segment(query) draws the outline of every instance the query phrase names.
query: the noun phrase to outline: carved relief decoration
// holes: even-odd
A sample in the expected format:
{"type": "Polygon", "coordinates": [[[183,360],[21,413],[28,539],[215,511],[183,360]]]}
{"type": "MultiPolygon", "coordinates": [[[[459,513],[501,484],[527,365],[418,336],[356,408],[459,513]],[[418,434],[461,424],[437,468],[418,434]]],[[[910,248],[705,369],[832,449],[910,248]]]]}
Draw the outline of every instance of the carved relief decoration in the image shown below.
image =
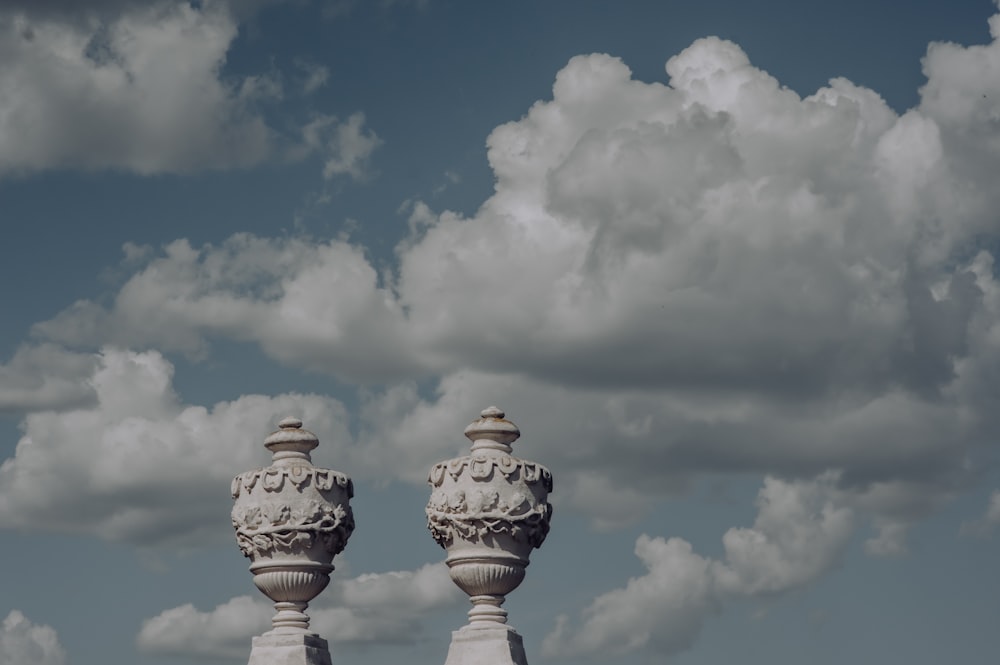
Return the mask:
{"type": "Polygon", "coordinates": [[[541,546],[549,530],[552,507],[544,498],[539,499],[529,486],[540,483],[543,497],[552,489],[552,475],[545,466],[506,455],[485,455],[479,454],[457,458],[436,464],[431,470],[428,479],[433,488],[426,510],[429,529],[433,538],[443,547],[450,545],[457,537],[466,541],[480,541],[491,534],[508,534],[518,541],[525,542],[536,548],[541,546]],[[469,487],[469,481],[485,486],[479,488],[469,487]]]}
{"type": "Polygon", "coordinates": [[[293,553],[312,549],[317,540],[322,543],[325,550],[332,556],[342,552],[355,526],[351,507],[312,500],[290,504],[238,505],[233,509],[232,518],[238,545],[244,556],[254,559],[263,556],[272,556],[278,553],[293,553]]]}
{"type": "Polygon", "coordinates": [[[354,493],[352,480],[344,474],[331,469],[320,468],[309,465],[295,465],[282,467],[273,466],[239,474],[233,480],[231,486],[232,499],[237,499],[242,491],[251,492],[258,483],[266,492],[282,492],[286,479],[297,491],[310,484],[320,491],[328,491],[336,485],[347,490],[348,498],[353,498],[354,493]]]}
{"type": "Polygon", "coordinates": [[[508,480],[518,476],[529,484],[541,482],[546,492],[552,492],[552,476],[548,469],[540,464],[524,460],[508,455],[489,455],[479,454],[456,458],[438,463],[432,467],[428,480],[433,487],[441,486],[446,472],[455,481],[462,475],[467,467],[470,477],[476,480],[489,480],[496,469],[508,480]]]}

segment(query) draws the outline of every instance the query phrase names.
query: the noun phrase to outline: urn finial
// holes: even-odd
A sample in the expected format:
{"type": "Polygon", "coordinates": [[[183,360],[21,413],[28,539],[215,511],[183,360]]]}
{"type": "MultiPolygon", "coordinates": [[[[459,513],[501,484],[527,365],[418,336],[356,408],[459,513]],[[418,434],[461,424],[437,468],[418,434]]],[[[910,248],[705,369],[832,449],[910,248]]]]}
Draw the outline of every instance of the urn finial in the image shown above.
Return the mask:
{"type": "Polygon", "coordinates": [[[310,452],[318,446],[318,437],[311,432],[302,428],[302,421],[297,418],[291,416],[283,418],[278,424],[280,429],[268,435],[264,442],[265,447],[273,453],[272,463],[281,466],[286,466],[295,461],[307,463],[311,461],[310,452]]]}
{"type": "Polygon", "coordinates": [[[520,431],[514,423],[506,419],[504,411],[494,406],[481,410],[480,418],[472,422],[464,431],[465,436],[473,442],[472,451],[497,450],[508,454],[512,452],[511,444],[520,437],[520,431]]]}

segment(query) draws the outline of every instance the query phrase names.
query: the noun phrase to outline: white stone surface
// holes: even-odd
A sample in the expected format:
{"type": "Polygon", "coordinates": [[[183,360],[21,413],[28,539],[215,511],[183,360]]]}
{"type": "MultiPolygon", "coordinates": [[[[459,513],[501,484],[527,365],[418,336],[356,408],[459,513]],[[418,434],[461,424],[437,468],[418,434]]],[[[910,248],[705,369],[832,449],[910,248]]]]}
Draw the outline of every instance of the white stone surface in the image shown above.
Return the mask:
{"type": "Polygon", "coordinates": [[[452,580],[469,595],[472,603],[468,625],[453,634],[447,665],[499,665],[509,663],[527,665],[520,636],[506,625],[507,613],[501,606],[506,596],[523,581],[531,550],[542,544],[548,532],[552,509],[546,498],[552,489],[552,476],[544,466],[512,456],[511,444],[521,435],[519,430],[497,407],[488,407],[464,432],[473,443],[469,455],[436,464],[428,474],[432,492],[426,509],[429,530],[436,541],[448,551],[446,560],[452,580]]]}
{"type": "Polygon", "coordinates": [[[332,665],[327,641],[313,634],[285,634],[267,633],[261,636],[253,638],[253,645],[248,665],[332,665]]]}
{"type": "Polygon", "coordinates": [[[505,664],[528,665],[521,636],[509,627],[483,628],[471,628],[467,626],[453,633],[445,665],[500,665],[505,664]]]}
{"type": "Polygon", "coordinates": [[[325,641],[309,630],[309,618],[305,611],[309,602],[327,586],[334,556],[343,550],[354,528],[353,514],[349,502],[353,494],[353,485],[349,477],[337,471],[313,467],[309,452],[318,445],[318,439],[295,418],[286,418],[279,423],[280,429],[265,439],[265,445],[273,454],[271,466],[239,474],[232,482],[233,509],[232,520],[240,550],[250,559],[255,585],[274,602],[276,611],[272,630],[255,639],[250,661],[251,665],[329,665],[330,660],[325,641]]]}

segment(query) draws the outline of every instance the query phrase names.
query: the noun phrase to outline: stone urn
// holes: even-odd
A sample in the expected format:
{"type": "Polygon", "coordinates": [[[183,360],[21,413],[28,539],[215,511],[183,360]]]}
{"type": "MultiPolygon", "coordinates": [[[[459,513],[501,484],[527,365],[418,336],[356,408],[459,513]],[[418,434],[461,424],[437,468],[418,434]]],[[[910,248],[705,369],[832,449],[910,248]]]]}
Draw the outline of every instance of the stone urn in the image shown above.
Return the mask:
{"type": "Polygon", "coordinates": [[[513,457],[511,445],[521,435],[518,427],[497,407],[489,407],[463,432],[472,442],[470,454],[436,464],[429,473],[431,495],[426,510],[430,534],[446,551],[450,577],[469,596],[473,606],[468,615],[468,624],[454,633],[446,665],[510,663],[526,665],[521,636],[507,625],[507,612],[501,606],[506,596],[522,582],[532,549],[541,546],[549,530],[552,507],[546,500],[552,488],[552,475],[543,465],[513,457]]]}
{"type": "Polygon", "coordinates": [[[241,552],[251,560],[250,568],[255,586],[274,602],[276,613],[272,619],[273,629],[254,639],[250,665],[278,663],[328,665],[330,661],[327,642],[309,630],[309,618],[305,611],[308,605],[328,584],[334,556],[343,550],[354,528],[354,519],[349,501],[353,495],[353,484],[349,477],[337,471],[314,467],[309,452],[318,446],[318,438],[294,418],[285,418],[279,424],[279,430],[265,438],[264,446],[272,453],[271,466],[238,474],[232,481],[232,521],[241,552]]]}

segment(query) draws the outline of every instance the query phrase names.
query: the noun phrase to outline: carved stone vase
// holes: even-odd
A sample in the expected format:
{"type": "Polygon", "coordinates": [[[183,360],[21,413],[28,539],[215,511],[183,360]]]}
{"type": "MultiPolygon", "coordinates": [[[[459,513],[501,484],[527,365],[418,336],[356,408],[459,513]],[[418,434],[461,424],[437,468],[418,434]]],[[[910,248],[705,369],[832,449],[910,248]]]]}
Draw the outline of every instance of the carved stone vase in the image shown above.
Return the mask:
{"type": "Polygon", "coordinates": [[[505,663],[526,664],[521,636],[507,625],[507,612],[501,606],[506,596],[523,581],[531,550],[541,546],[549,530],[552,507],[546,500],[552,488],[552,476],[544,466],[512,456],[511,444],[521,435],[519,430],[497,407],[488,407],[464,432],[472,442],[470,454],[436,464],[430,471],[429,480],[432,490],[426,510],[429,529],[433,537],[447,552],[446,562],[452,580],[469,596],[473,606],[468,615],[469,623],[454,634],[445,665],[489,665],[505,663]]]}
{"type": "Polygon", "coordinates": [[[353,484],[349,477],[337,471],[314,467],[309,452],[318,446],[318,438],[294,418],[285,418],[279,424],[280,429],[266,438],[264,444],[273,454],[271,466],[237,475],[232,482],[232,521],[240,549],[251,561],[250,569],[255,585],[274,602],[276,613],[272,619],[273,629],[254,639],[249,665],[330,665],[328,642],[309,630],[309,618],[305,611],[308,605],[328,584],[334,556],[343,550],[354,528],[354,519],[349,501],[353,495],[353,484]]]}

